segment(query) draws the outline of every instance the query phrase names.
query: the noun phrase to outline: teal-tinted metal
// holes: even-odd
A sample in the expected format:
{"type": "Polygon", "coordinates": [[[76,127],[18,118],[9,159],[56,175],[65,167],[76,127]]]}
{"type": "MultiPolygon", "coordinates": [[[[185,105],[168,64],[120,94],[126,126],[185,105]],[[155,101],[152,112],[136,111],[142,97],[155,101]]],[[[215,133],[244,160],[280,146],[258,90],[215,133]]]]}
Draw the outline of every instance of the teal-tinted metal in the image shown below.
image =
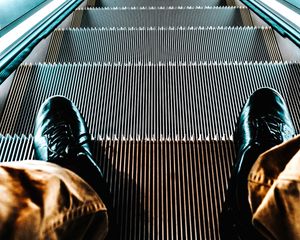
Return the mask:
{"type": "Polygon", "coordinates": [[[2,30],[10,25],[16,21],[20,18],[33,10],[42,4],[42,3],[52,1],[50,0],[11,0],[7,1],[0,1],[0,30],[2,30]]]}
{"type": "Polygon", "coordinates": [[[292,5],[292,6],[300,9],[300,1],[298,0],[281,0],[279,1],[283,3],[287,3],[291,5],[292,5]]]}
{"type": "MultiPolygon", "coordinates": [[[[288,38],[292,41],[298,46],[300,47],[300,28],[289,22],[284,18],[283,18],[275,12],[274,12],[269,9],[258,0],[241,0],[243,3],[259,16],[271,26],[284,37],[288,38]]],[[[300,13],[300,9],[296,9],[298,8],[292,6],[294,11],[295,11],[300,13]]],[[[295,3],[296,3],[296,1],[290,0],[288,1],[295,3]]],[[[299,6],[299,3],[295,4],[299,6]]],[[[280,1],[281,2],[284,0],[280,1]]]]}
{"type": "Polygon", "coordinates": [[[56,27],[81,3],[84,1],[82,0],[70,0],[64,4],[55,12],[49,17],[45,19],[34,29],[22,39],[13,46],[11,46],[10,51],[5,54],[0,61],[0,84],[2,84],[5,80],[24,60],[29,54],[32,50],[41,40],[49,35],[53,30],[56,27]]]}

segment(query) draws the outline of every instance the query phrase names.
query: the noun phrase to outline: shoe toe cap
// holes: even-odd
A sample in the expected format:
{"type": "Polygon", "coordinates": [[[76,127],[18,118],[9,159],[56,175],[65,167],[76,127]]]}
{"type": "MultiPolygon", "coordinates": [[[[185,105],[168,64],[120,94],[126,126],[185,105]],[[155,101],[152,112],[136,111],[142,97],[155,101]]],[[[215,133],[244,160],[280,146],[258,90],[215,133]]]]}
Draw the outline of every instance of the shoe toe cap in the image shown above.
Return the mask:
{"type": "Polygon", "coordinates": [[[240,115],[240,121],[243,122],[251,121],[253,119],[258,118],[269,115],[269,116],[273,116],[280,119],[283,123],[289,127],[294,130],[291,118],[286,104],[284,100],[280,94],[276,90],[269,88],[261,88],[254,92],[250,97],[246,103],[240,115]]]}
{"type": "Polygon", "coordinates": [[[58,122],[63,121],[71,125],[73,130],[78,133],[78,135],[84,134],[88,132],[86,124],[81,114],[75,105],[72,101],[63,96],[57,95],[58,96],[53,96],[45,100],[41,106],[37,115],[35,123],[35,128],[34,130],[35,134],[42,131],[40,130],[48,128],[49,124],[54,123],[54,124],[58,122]]]}

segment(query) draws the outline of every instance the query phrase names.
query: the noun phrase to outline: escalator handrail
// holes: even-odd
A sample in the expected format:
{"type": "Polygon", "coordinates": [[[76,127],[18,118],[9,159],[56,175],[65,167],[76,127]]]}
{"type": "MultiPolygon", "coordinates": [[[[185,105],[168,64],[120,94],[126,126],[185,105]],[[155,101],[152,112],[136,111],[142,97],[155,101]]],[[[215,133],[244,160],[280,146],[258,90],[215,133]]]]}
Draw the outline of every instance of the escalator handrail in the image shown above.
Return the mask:
{"type": "MultiPolygon", "coordinates": [[[[293,22],[289,21],[288,18],[290,16],[283,16],[276,12],[270,7],[262,2],[263,1],[255,0],[241,0],[241,2],[251,9],[254,12],[267,23],[279,33],[284,37],[288,38],[292,41],[299,47],[300,47],[300,26],[293,24],[293,22]]],[[[300,9],[296,8],[295,8],[300,15],[300,9]]]]}
{"type": "Polygon", "coordinates": [[[25,59],[29,55],[32,50],[40,41],[48,36],[59,24],[83,2],[83,0],[68,0],[61,5],[54,11],[46,17],[40,22],[35,25],[35,27],[25,34],[5,50],[5,53],[0,56],[0,86],[7,78],[25,59]]]}

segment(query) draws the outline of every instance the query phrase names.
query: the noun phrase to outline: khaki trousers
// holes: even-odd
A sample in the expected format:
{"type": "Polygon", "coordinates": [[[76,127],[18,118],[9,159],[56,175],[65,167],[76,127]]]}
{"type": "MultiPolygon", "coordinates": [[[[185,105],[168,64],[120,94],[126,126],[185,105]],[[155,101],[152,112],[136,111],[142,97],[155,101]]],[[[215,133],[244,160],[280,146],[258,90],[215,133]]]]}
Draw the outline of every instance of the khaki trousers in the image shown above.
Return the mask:
{"type": "MultiPolygon", "coordinates": [[[[71,171],[53,164],[41,161],[19,161],[21,162],[0,163],[0,239],[104,239],[108,231],[108,220],[106,207],[95,191],[82,179],[71,171]]],[[[248,177],[249,202],[253,215],[252,224],[266,237],[270,239],[300,239],[300,135],[289,141],[275,147],[260,155],[251,170],[248,177]]]]}
{"type": "Polygon", "coordinates": [[[55,164],[35,160],[31,161],[26,161],[2,163],[0,165],[0,239],[104,239],[108,230],[108,220],[106,208],[102,201],[95,191],[82,179],[74,173],[55,164]]]}
{"type": "Polygon", "coordinates": [[[300,136],[296,136],[296,137],[271,149],[260,155],[250,171],[248,178],[248,183],[249,201],[253,216],[252,221],[253,225],[266,237],[269,239],[300,239],[300,136]]]}

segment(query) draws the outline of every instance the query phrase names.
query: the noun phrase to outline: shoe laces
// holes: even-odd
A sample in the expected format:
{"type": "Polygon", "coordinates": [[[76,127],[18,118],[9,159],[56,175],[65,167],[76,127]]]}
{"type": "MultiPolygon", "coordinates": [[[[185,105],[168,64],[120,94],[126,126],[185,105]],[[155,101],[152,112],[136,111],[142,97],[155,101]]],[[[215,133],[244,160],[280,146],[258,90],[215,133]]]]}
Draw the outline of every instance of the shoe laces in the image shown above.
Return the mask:
{"type": "Polygon", "coordinates": [[[49,158],[50,159],[54,160],[60,158],[67,158],[73,155],[72,153],[76,153],[78,151],[73,151],[81,146],[76,142],[71,126],[63,121],[61,121],[49,127],[45,132],[46,137],[48,142],[49,158]]]}
{"type": "Polygon", "coordinates": [[[262,116],[258,118],[256,118],[252,121],[253,129],[255,129],[255,132],[254,139],[259,141],[260,142],[281,143],[284,139],[284,135],[290,135],[292,134],[288,127],[279,117],[269,114],[268,115],[262,116]]]}

